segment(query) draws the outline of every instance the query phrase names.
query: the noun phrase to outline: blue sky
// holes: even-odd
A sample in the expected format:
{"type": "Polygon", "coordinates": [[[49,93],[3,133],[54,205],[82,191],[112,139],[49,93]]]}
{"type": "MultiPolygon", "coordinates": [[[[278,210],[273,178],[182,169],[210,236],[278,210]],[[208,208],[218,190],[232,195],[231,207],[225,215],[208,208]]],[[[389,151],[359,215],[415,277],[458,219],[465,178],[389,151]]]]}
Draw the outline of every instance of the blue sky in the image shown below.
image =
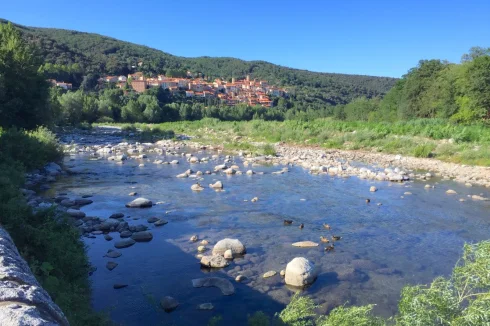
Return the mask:
{"type": "Polygon", "coordinates": [[[43,27],[53,27],[97,33],[159,49],[172,54],[189,57],[200,56],[227,56],[250,60],[259,59],[286,66],[316,71],[399,77],[417,64],[418,60],[435,58],[458,62],[461,56],[472,46],[490,47],[490,0],[425,0],[264,0],[235,1],[231,0],[146,0],[134,1],[122,0],[114,1],[102,0],[66,1],[15,0],[1,3],[0,17],[25,25],[43,27]]]}

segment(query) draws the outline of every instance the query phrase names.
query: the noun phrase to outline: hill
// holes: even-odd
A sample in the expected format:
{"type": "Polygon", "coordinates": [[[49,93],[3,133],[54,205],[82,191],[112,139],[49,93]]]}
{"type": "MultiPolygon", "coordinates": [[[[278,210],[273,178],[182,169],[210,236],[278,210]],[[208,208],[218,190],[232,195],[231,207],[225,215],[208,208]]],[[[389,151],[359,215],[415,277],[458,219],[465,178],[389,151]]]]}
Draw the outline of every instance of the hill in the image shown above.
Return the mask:
{"type": "MultiPolygon", "coordinates": [[[[209,78],[215,78],[219,77],[228,78],[234,77],[241,78],[248,74],[253,78],[264,79],[275,85],[288,87],[298,102],[302,102],[305,106],[314,109],[328,105],[345,104],[356,98],[364,96],[370,98],[384,95],[396,82],[396,78],[328,73],[321,73],[289,68],[262,61],[246,61],[233,58],[219,57],[215,58],[207,57],[189,58],[176,56],[145,46],[135,44],[96,34],[61,29],[28,27],[14,24],[21,32],[24,38],[39,47],[41,54],[46,62],[59,65],[69,65],[78,64],[80,69],[83,74],[93,73],[98,74],[125,74],[139,70],[149,74],[180,74],[188,70],[200,73],[209,78]]],[[[0,22],[7,22],[1,18],[0,22]]]]}

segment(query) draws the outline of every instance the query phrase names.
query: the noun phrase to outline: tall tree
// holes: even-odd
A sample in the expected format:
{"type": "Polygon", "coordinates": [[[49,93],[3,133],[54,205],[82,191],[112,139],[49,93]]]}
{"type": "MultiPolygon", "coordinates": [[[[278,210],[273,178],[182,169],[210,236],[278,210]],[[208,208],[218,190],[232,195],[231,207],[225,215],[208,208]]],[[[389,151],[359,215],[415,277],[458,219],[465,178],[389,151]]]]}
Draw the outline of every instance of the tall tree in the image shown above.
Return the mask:
{"type": "Polygon", "coordinates": [[[21,37],[18,31],[13,27],[11,23],[6,24],[0,24],[0,127],[10,127],[14,126],[28,129],[32,129],[40,125],[50,123],[53,117],[51,113],[49,102],[49,86],[44,77],[38,70],[41,65],[41,61],[37,55],[35,49],[28,45],[21,37]]]}

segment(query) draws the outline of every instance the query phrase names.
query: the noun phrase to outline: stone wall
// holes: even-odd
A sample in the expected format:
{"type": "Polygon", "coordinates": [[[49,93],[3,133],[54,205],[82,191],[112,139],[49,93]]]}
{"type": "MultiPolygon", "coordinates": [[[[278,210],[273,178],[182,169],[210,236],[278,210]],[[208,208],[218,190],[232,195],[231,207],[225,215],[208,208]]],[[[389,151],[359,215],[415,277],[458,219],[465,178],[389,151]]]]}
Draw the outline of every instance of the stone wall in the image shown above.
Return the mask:
{"type": "Polygon", "coordinates": [[[40,285],[32,273],[27,263],[20,255],[9,234],[0,226],[0,325],[5,326],[51,326],[60,325],[64,326],[69,324],[61,309],[54,303],[48,294],[40,285]]]}

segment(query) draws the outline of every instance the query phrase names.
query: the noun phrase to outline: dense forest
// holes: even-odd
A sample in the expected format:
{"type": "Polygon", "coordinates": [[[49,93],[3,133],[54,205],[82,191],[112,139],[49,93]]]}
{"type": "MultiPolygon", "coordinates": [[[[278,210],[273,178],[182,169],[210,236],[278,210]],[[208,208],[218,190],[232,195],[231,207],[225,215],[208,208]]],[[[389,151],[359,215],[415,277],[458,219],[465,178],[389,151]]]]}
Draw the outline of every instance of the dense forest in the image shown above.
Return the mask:
{"type": "Polygon", "coordinates": [[[45,62],[51,64],[46,70],[53,77],[57,76],[76,85],[82,84],[84,75],[122,74],[126,75],[137,70],[149,75],[164,74],[174,76],[182,75],[188,70],[200,74],[205,78],[243,78],[248,74],[253,78],[264,79],[275,85],[287,87],[297,103],[306,108],[317,109],[328,105],[345,104],[358,97],[372,98],[384,95],[396,82],[395,78],[313,72],[288,68],[262,61],[247,61],[231,58],[212,58],[208,57],[190,58],[178,57],[155,49],[118,40],[100,35],[59,29],[26,27],[15,25],[21,32],[24,38],[38,47],[45,62]]]}

